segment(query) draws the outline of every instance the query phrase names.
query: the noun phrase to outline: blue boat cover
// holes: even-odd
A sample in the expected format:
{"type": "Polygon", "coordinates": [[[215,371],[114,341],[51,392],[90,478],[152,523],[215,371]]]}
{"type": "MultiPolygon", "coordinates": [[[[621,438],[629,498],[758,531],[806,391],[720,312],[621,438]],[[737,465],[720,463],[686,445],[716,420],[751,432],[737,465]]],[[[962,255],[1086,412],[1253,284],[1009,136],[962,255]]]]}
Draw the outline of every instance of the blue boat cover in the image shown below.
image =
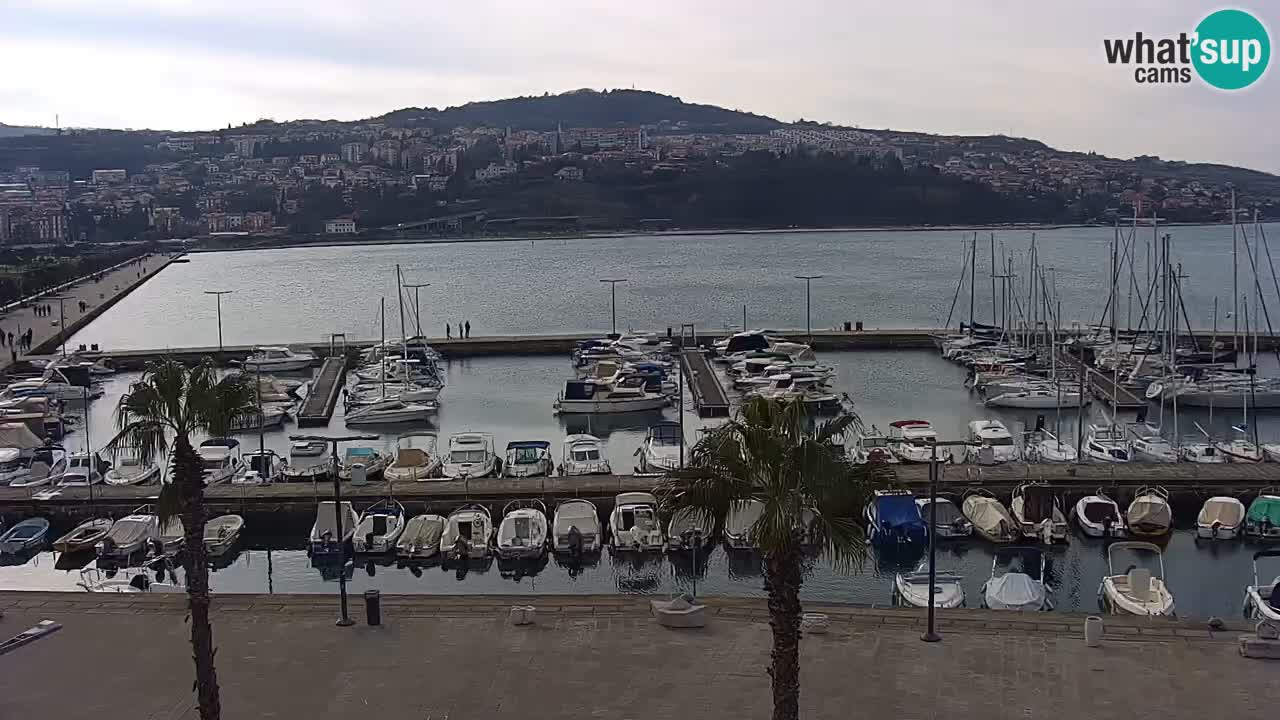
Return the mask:
{"type": "Polygon", "coordinates": [[[912,495],[903,494],[901,495],[884,495],[876,497],[876,508],[877,516],[880,526],[886,529],[909,528],[923,524],[918,508],[912,495]]]}

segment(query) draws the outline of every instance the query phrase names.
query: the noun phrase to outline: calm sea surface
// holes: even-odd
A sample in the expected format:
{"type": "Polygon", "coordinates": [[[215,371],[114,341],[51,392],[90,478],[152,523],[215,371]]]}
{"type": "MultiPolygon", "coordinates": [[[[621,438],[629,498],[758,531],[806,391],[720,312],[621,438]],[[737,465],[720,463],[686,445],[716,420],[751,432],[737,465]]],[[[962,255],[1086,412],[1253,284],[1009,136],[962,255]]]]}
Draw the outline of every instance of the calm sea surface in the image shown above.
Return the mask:
{"type": "MultiPolygon", "coordinates": [[[[465,429],[493,432],[498,448],[516,439],[549,439],[559,454],[559,439],[569,432],[589,431],[604,438],[615,471],[629,472],[646,427],[661,415],[569,420],[552,414],[551,402],[571,369],[567,357],[493,357],[450,362],[436,429],[442,436],[465,429]]],[[[864,421],[882,426],[895,419],[922,417],[931,420],[945,436],[958,436],[972,418],[991,416],[1002,418],[1015,433],[1034,422],[1034,413],[984,411],[962,386],[964,371],[929,352],[831,352],[819,358],[838,367],[837,389],[849,393],[864,421]]],[[[692,586],[695,575],[691,560],[653,557],[645,561],[611,560],[607,553],[596,566],[570,570],[552,561],[547,566],[506,573],[498,567],[461,574],[436,567],[414,570],[382,564],[358,565],[351,580],[354,592],[369,588],[399,593],[665,593],[692,586]]],[[[215,592],[336,593],[336,576],[312,567],[302,547],[313,517],[300,516],[249,523],[239,552],[213,573],[215,592]]],[[[1180,614],[1187,616],[1238,615],[1244,586],[1251,581],[1252,543],[1196,544],[1192,530],[1196,505],[1178,507],[1178,527],[1165,548],[1168,577],[1180,614]]],[[[862,571],[841,575],[819,560],[807,575],[803,595],[812,600],[888,604],[893,572],[913,566],[919,556],[878,557],[872,552],[862,571]]],[[[1050,577],[1057,606],[1065,610],[1094,610],[1098,583],[1106,568],[1105,545],[1073,535],[1069,545],[1050,551],[1050,577]]],[[[46,551],[18,565],[0,567],[0,589],[75,589],[85,557],[77,562],[46,551]]],[[[718,548],[698,564],[698,592],[737,595],[763,595],[758,563],[749,558],[730,557],[718,548]]],[[[941,547],[942,563],[963,573],[970,606],[978,605],[980,584],[991,574],[991,546],[975,541],[941,547]]],[[[89,444],[97,448],[111,435],[113,407],[134,376],[120,375],[106,381],[106,395],[89,406],[89,444]]],[[[287,454],[288,426],[265,437],[267,446],[287,454]]],[[[1280,418],[1263,417],[1259,423],[1263,438],[1280,438],[1280,418]]],[[[85,446],[85,433],[78,429],[63,444],[73,450],[85,446]]],[[[1075,415],[1063,413],[1063,436],[1074,438],[1075,415]]],[[[1221,431],[1238,418],[1219,411],[1213,422],[1221,431]]],[[[687,417],[691,442],[701,421],[687,417]]],[[[342,428],[341,408],[330,427],[342,428]]],[[[256,437],[244,436],[244,445],[256,446],[256,437]]],[[[382,442],[390,449],[395,441],[389,435],[382,442]]],[[[1270,363],[1263,371],[1273,375],[1277,369],[1270,363]]]]}
{"type": "MultiPolygon", "coordinates": [[[[715,330],[741,322],[745,303],[750,327],[805,327],[805,284],[794,275],[823,275],[812,283],[812,326],[821,329],[861,320],[867,328],[936,327],[946,319],[965,258],[960,230],[898,232],[808,232],[459,243],[326,247],[192,254],[190,263],[170,266],[72,338],[73,345],[97,343],[106,350],[217,345],[216,301],[204,291],[232,290],[221,302],[225,343],[321,342],[334,332],[365,340],[379,337],[379,298],[387,297],[389,337],[400,334],[394,265],[401,265],[405,283],[432,283],[420,291],[422,328],[427,335],[444,335],[444,324],[470,321],[475,335],[605,332],[610,328],[610,295],[601,278],[626,278],[617,291],[618,327],[655,331],[688,323],[715,330]]],[[[1111,228],[1071,228],[1036,232],[1040,265],[1054,268],[1065,323],[1096,321],[1109,291],[1111,228]]],[[[1192,325],[1211,328],[1213,297],[1220,297],[1219,325],[1225,327],[1232,294],[1232,234],[1229,226],[1171,227],[1175,261],[1184,264],[1183,294],[1192,325]]],[[[976,314],[979,321],[991,321],[989,233],[980,232],[978,241],[976,314]]],[[[1030,231],[997,231],[996,254],[1014,254],[1021,269],[1031,242],[1030,231]]],[[[1132,245],[1137,286],[1145,289],[1152,229],[1140,228],[1132,245]]],[[[1120,319],[1141,316],[1142,289],[1130,294],[1127,265],[1121,288],[1120,319]]],[[[1240,294],[1253,284],[1245,251],[1240,245],[1240,294]]],[[[1259,266],[1265,295],[1276,297],[1264,255],[1259,266]]],[[[956,305],[957,319],[968,314],[967,288],[956,305]]],[[[406,291],[409,329],[414,329],[411,291],[406,291]]],[[[1280,225],[1264,225],[1268,237],[1280,238],[1280,225]]]]}

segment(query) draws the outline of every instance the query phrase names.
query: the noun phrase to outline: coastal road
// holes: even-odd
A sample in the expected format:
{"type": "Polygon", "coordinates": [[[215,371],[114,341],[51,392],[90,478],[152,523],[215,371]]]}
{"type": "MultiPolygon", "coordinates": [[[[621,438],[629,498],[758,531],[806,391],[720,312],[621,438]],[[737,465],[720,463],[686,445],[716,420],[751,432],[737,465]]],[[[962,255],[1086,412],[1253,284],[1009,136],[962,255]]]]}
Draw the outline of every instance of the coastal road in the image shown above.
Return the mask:
{"type": "MultiPolygon", "coordinates": [[[[99,314],[168,265],[170,259],[164,255],[148,255],[103,273],[100,279],[89,278],[59,292],[54,296],[66,298],[62,303],[68,338],[99,314]],[[83,313],[80,305],[81,301],[85,303],[83,313]]],[[[60,353],[60,321],[58,300],[40,299],[23,308],[14,309],[0,316],[0,329],[5,335],[4,344],[0,346],[0,373],[7,372],[14,363],[15,357],[20,360],[27,355],[60,353]],[[10,346],[8,337],[11,332],[15,341],[29,329],[33,330],[30,352],[22,352],[10,346]],[[36,306],[44,305],[50,308],[48,315],[36,315],[36,306]]]]}
{"type": "MultiPolygon", "coordinates": [[[[268,717],[283,720],[394,718],[419,720],[609,718],[761,719],[770,717],[768,613],[763,599],[707,598],[712,616],[703,630],[672,630],[659,627],[648,614],[648,599],[634,596],[385,596],[381,627],[367,627],[358,598],[352,598],[356,627],[335,628],[336,600],[332,595],[215,595],[213,621],[224,718],[268,717]],[[513,627],[506,616],[512,604],[536,606],[537,624],[513,627]]],[[[942,718],[1130,720],[1134,718],[1260,718],[1272,716],[1280,698],[1274,662],[1242,658],[1235,647],[1244,622],[1218,633],[1187,621],[1107,617],[1104,645],[1087,649],[1082,639],[1083,616],[964,610],[939,612],[942,643],[921,643],[924,611],[806,604],[805,610],[827,613],[830,632],[802,637],[802,718],[942,718]]],[[[4,717],[80,720],[196,719],[185,595],[0,592],[6,638],[47,618],[63,624],[64,629],[0,657],[4,717]]]]}

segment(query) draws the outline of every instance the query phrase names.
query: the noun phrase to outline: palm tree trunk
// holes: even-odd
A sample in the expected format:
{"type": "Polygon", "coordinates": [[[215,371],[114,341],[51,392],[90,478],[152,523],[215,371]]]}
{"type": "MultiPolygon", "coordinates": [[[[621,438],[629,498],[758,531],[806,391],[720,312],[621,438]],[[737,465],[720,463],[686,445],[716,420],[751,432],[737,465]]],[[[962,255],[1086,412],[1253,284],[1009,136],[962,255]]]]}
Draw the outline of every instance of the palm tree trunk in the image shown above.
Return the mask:
{"type": "Polygon", "coordinates": [[[799,593],[802,582],[802,556],[797,550],[784,555],[765,557],[765,569],[773,644],[769,673],[771,677],[774,709],[773,720],[797,720],[799,713],[799,647],[802,610],[799,593]]]}
{"type": "Polygon", "coordinates": [[[180,512],[184,527],[185,544],[183,565],[186,582],[190,615],[192,648],[196,674],[196,687],[201,720],[220,720],[220,698],[214,659],[215,652],[212,629],[209,619],[210,603],[208,557],[203,541],[203,533],[207,515],[203,494],[204,486],[199,458],[186,436],[179,436],[175,441],[176,463],[176,479],[179,484],[180,512]]]}

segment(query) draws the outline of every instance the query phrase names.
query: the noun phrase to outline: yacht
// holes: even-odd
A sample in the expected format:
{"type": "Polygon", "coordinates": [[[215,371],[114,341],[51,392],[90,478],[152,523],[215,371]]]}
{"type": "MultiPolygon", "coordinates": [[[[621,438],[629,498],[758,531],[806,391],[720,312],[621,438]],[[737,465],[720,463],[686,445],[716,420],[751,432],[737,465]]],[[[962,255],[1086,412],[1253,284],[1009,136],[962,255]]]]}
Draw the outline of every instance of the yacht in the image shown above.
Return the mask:
{"type": "Polygon", "coordinates": [[[8,401],[28,397],[44,397],[65,402],[75,402],[96,398],[102,395],[102,389],[86,381],[84,385],[72,383],[59,369],[47,368],[41,377],[15,381],[7,386],[0,394],[0,402],[8,401]]]}
{"type": "Polygon", "coordinates": [[[95,453],[77,453],[69,455],[66,469],[56,483],[61,487],[83,487],[95,484],[101,483],[110,467],[110,463],[101,458],[99,454],[95,453]]]}
{"type": "MultiPolygon", "coordinates": [[[[926,443],[937,440],[937,435],[929,422],[921,420],[901,420],[890,423],[890,433],[888,439],[889,448],[899,461],[905,463],[926,463],[931,462],[935,448],[926,443]]],[[[938,462],[945,462],[948,456],[938,453],[938,462]]]]}
{"type": "Polygon", "coordinates": [[[968,425],[968,441],[973,444],[967,447],[970,462],[987,465],[1002,464],[1019,460],[1020,453],[1012,435],[1001,421],[989,419],[972,420],[968,425]]]}
{"type": "Polygon", "coordinates": [[[345,415],[344,422],[348,425],[382,425],[428,421],[437,409],[435,403],[411,403],[396,399],[385,399],[374,403],[353,409],[345,415]]]}
{"type": "Polygon", "coordinates": [[[435,405],[441,391],[440,387],[411,382],[395,382],[382,384],[358,384],[349,389],[344,399],[344,405],[348,411],[386,401],[397,401],[413,405],[435,405]]]}
{"type": "Polygon", "coordinates": [[[404,528],[406,518],[405,509],[401,503],[392,498],[385,498],[373,504],[361,514],[352,539],[354,552],[372,554],[385,553],[394,548],[404,528]]]}
{"type": "Polygon", "coordinates": [[[761,397],[767,399],[802,403],[807,407],[816,411],[837,411],[841,405],[839,396],[823,389],[823,382],[812,376],[807,377],[788,374],[782,374],[767,378],[768,384],[750,391],[746,394],[751,397],[761,397]]]}
{"type": "Polygon", "coordinates": [[[1177,462],[1178,454],[1170,442],[1164,438],[1159,429],[1144,422],[1128,425],[1131,436],[1130,444],[1134,461],[1161,463],[1170,463],[1177,462]]]}
{"type": "Polygon", "coordinates": [[[448,517],[440,542],[440,550],[447,561],[455,563],[466,563],[473,560],[478,561],[485,561],[491,556],[492,550],[491,544],[493,533],[492,519],[488,509],[481,505],[473,504],[463,506],[453,511],[448,517]]]}
{"type": "Polygon", "coordinates": [[[664,421],[649,427],[644,442],[637,452],[640,460],[637,472],[647,474],[662,474],[681,468],[683,447],[681,426],[678,422],[664,421]]]}
{"type": "Polygon", "coordinates": [[[550,451],[550,442],[537,440],[535,441],[514,441],[508,443],[506,450],[502,473],[503,477],[515,478],[544,477],[552,475],[555,469],[555,464],[550,451]]]}
{"type": "Polygon", "coordinates": [[[285,346],[256,346],[241,364],[244,369],[265,372],[281,372],[298,371],[311,367],[316,358],[311,353],[298,353],[285,346]]]}
{"type": "Polygon", "coordinates": [[[989,407],[1001,407],[1027,409],[1079,408],[1089,403],[1089,398],[1081,394],[1078,388],[1056,388],[1052,386],[1044,386],[1006,392],[986,398],[983,404],[989,407]]]}
{"type": "Polygon", "coordinates": [[[1091,424],[1088,429],[1084,446],[1084,457],[1096,462],[1111,463],[1123,463],[1131,461],[1132,455],[1129,442],[1122,428],[1116,424],[1109,425],[1091,424]]]}
{"type": "Polygon", "coordinates": [[[1090,537],[1107,537],[1118,538],[1125,537],[1127,533],[1125,519],[1118,504],[1100,489],[1093,494],[1082,497],[1073,507],[1072,512],[1083,533],[1090,537]]]}
{"type": "Polygon", "coordinates": [[[197,449],[203,470],[204,484],[209,485],[230,481],[244,474],[246,470],[241,457],[239,441],[229,438],[204,440],[197,449]]]}
{"type": "Polygon", "coordinates": [[[245,472],[232,476],[230,482],[234,484],[252,485],[267,484],[282,481],[284,470],[287,465],[286,461],[269,448],[245,453],[242,458],[245,465],[245,472]]]}
{"type": "Polygon", "coordinates": [[[555,553],[572,554],[598,553],[603,545],[603,533],[597,507],[591,501],[580,499],[562,501],[556,508],[554,515],[551,539],[555,553]]]}
{"type": "Polygon", "coordinates": [[[647,551],[661,551],[666,544],[657,514],[658,501],[652,494],[641,492],[630,492],[617,495],[610,519],[611,548],[616,551],[628,550],[647,551]]]}
{"type": "Polygon", "coordinates": [[[661,392],[649,392],[641,378],[632,378],[613,383],[584,380],[572,380],[566,381],[564,390],[553,406],[561,413],[606,413],[657,410],[669,405],[669,397],[661,392]]]}
{"type": "Polygon", "coordinates": [[[452,435],[449,440],[449,452],[442,469],[444,477],[451,479],[462,479],[487,477],[499,473],[498,460],[493,449],[493,440],[490,434],[476,432],[463,432],[452,435]]]}
{"type": "Polygon", "coordinates": [[[1099,591],[1099,604],[1110,613],[1149,616],[1172,616],[1174,612],[1174,600],[1166,584],[1163,557],[1160,547],[1146,542],[1116,542],[1107,547],[1108,573],[1103,579],[1099,591]],[[1130,552],[1142,556],[1154,554],[1158,560],[1159,575],[1155,576],[1149,568],[1131,564],[1124,574],[1117,574],[1115,559],[1117,552],[1130,552]]]}
{"type": "Polygon", "coordinates": [[[595,475],[607,475],[612,474],[611,464],[604,456],[601,441],[596,437],[585,434],[572,434],[564,437],[561,471],[564,476],[595,475]]]}
{"type": "Polygon", "coordinates": [[[409,481],[414,482],[434,479],[441,476],[442,460],[437,454],[438,436],[433,433],[407,433],[397,438],[397,449],[395,462],[384,469],[384,479],[393,482],[409,481]]]}
{"type": "Polygon", "coordinates": [[[545,506],[540,500],[516,500],[508,503],[503,510],[503,518],[498,527],[496,539],[496,551],[500,560],[532,560],[541,558],[546,554],[548,538],[548,521],[545,506]]]}

